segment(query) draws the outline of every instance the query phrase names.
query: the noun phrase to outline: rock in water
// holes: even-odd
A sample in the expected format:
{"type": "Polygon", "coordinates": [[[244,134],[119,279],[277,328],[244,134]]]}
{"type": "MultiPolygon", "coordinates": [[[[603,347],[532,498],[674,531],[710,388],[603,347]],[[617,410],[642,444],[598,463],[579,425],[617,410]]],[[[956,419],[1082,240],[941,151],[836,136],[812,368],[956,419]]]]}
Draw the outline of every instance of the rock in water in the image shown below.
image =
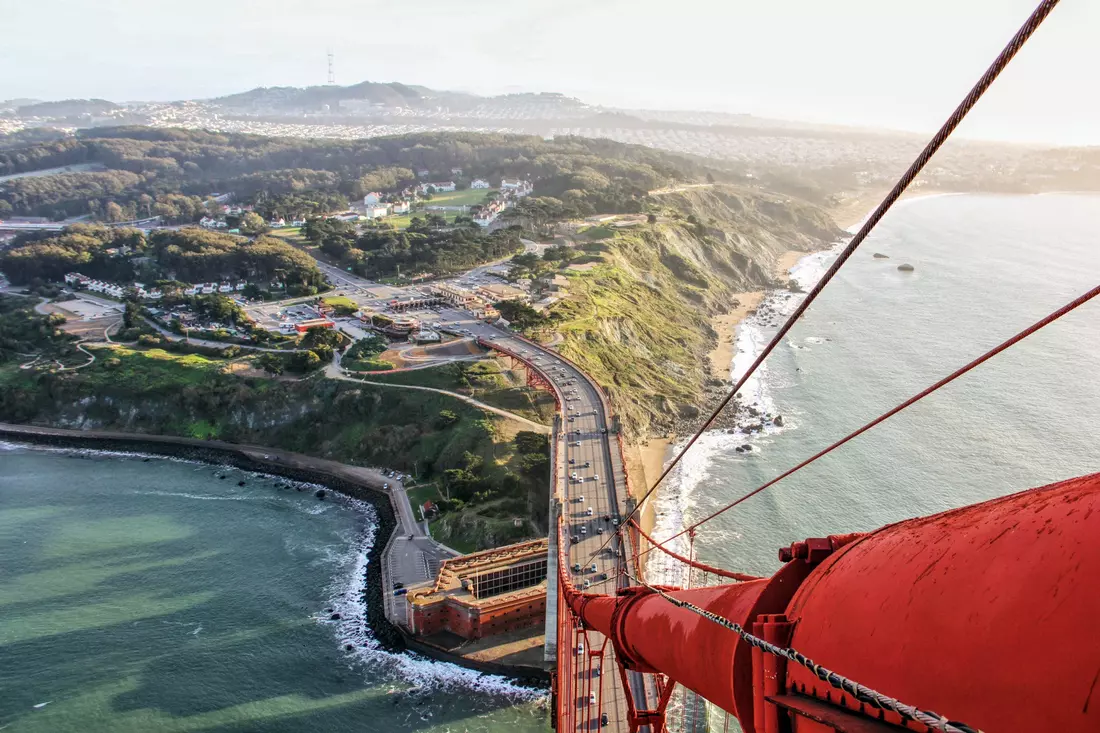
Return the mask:
{"type": "Polygon", "coordinates": [[[324,499],[326,495],[326,490],[324,489],[320,489],[315,492],[315,496],[320,499],[324,499]]]}
{"type": "Polygon", "coordinates": [[[915,270],[914,266],[905,262],[897,267],[898,270],[904,272],[911,272],[915,270]]]}
{"type": "Polygon", "coordinates": [[[784,421],[782,415],[778,415],[773,419],[773,424],[778,427],[784,426],[784,421]]]}
{"type": "Polygon", "coordinates": [[[882,253],[876,252],[873,254],[873,258],[878,259],[887,259],[890,257],[887,255],[882,253]]]}

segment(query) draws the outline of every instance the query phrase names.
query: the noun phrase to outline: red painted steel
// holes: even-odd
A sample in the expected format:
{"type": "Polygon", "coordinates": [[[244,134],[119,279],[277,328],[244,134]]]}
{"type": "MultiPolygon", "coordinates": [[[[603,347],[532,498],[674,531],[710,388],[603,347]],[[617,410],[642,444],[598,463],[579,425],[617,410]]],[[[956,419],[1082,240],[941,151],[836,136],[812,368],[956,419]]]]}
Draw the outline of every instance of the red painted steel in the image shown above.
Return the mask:
{"type": "MultiPolygon", "coordinates": [[[[1018,730],[1095,733],[1100,727],[1100,636],[1092,630],[1100,609],[1100,473],[931,516],[904,521],[867,534],[808,540],[784,549],[787,563],[773,578],[722,586],[675,591],[669,594],[750,628],[758,621],[763,634],[780,644],[792,627],[790,646],[836,672],[904,702],[988,731],[1018,730]]],[[[632,669],[661,672],[738,717],[746,733],[762,733],[754,721],[790,720],[795,733],[825,729],[797,705],[772,702],[796,694],[823,701],[850,716],[862,707],[797,664],[778,665],[765,654],[753,664],[753,651],[732,632],[688,610],[676,607],[647,588],[628,588],[617,597],[584,595],[563,584],[563,600],[582,623],[609,636],[622,663],[632,669]],[[753,667],[765,677],[754,687],[753,667]]]]}

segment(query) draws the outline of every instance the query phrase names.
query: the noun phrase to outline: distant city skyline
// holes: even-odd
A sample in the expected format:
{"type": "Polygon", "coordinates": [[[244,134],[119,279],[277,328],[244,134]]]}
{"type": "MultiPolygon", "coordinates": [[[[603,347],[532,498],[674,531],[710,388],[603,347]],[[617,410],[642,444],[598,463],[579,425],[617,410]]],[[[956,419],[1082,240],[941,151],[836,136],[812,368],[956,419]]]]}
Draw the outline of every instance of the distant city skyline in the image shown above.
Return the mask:
{"type": "MultiPolygon", "coordinates": [[[[108,0],[92,5],[42,0],[11,4],[4,13],[10,31],[0,51],[0,98],[103,98],[118,102],[210,98],[262,86],[306,86],[326,83],[328,49],[336,54],[336,82],[393,81],[471,93],[558,92],[603,106],[731,112],[801,121],[928,132],[940,123],[1032,9],[1036,0],[926,0],[886,4],[875,0],[778,0],[762,4],[738,0],[687,0],[673,5],[655,0],[570,0],[534,7],[494,0],[423,0],[412,7],[345,0],[274,1],[259,16],[254,5],[232,0],[195,0],[186,6],[161,7],[132,0],[108,0]]],[[[1088,92],[1100,63],[1100,4],[1068,0],[1056,10],[959,132],[969,138],[1061,144],[1100,144],[1100,98],[1088,92]]]]}

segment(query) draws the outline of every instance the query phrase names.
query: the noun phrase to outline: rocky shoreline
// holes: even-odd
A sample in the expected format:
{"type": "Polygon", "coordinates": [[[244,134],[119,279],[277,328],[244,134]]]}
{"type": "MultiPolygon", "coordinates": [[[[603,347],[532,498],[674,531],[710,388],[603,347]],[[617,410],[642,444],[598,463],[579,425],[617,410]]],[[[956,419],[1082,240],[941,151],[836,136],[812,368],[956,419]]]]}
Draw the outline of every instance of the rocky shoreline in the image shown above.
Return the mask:
{"type": "Polygon", "coordinates": [[[218,465],[229,465],[242,470],[279,476],[295,481],[325,485],[327,489],[370,504],[377,515],[377,531],[368,558],[362,593],[367,610],[367,625],[372,636],[386,651],[403,651],[406,647],[403,636],[385,618],[381,571],[383,550],[396,526],[396,518],[388,496],[383,492],[351,477],[337,473],[340,464],[280,450],[169,436],[69,430],[43,427],[0,424],[0,439],[52,447],[145,453],[218,465]]]}

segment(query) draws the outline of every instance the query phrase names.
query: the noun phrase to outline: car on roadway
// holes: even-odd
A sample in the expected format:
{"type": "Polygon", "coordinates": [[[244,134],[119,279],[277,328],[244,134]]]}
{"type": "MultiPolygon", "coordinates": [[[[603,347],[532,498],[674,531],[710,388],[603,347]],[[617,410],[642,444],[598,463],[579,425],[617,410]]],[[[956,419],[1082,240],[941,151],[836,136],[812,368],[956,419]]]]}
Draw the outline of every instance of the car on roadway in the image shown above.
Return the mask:
{"type": "Polygon", "coordinates": [[[574,446],[576,447],[580,447],[581,445],[581,441],[578,440],[574,442],[574,446]]]}
{"type": "Polygon", "coordinates": [[[577,561],[572,567],[573,572],[578,573],[582,572],[581,571],[581,564],[577,561]]]}
{"type": "Polygon", "coordinates": [[[607,713],[601,713],[600,723],[601,727],[607,727],[609,724],[609,719],[607,713]]]}
{"type": "Polygon", "coordinates": [[[579,543],[580,539],[578,535],[573,535],[571,538],[571,544],[575,544],[579,543]]]}

